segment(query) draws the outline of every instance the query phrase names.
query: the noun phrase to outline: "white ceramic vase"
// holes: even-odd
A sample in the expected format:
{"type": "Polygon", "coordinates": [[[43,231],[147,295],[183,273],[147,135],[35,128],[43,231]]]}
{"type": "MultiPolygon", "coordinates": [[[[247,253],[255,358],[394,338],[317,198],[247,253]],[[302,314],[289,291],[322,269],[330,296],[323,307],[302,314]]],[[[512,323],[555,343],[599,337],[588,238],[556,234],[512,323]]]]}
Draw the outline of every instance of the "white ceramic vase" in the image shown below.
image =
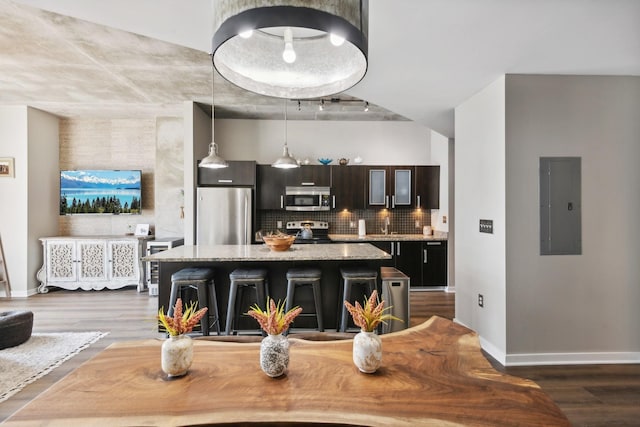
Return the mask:
{"type": "Polygon", "coordinates": [[[262,340],[260,348],[260,365],[262,370],[270,377],[277,377],[282,375],[285,373],[289,363],[289,343],[287,337],[281,334],[276,335],[268,335],[262,340]]]}
{"type": "Polygon", "coordinates": [[[353,361],[360,371],[366,373],[374,373],[380,367],[382,360],[382,342],[380,337],[374,332],[361,331],[355,335],[353,342],[353,361]]]}
{"type": "Polygon", "coordinates": [[[193,340],[187,335],[178,335],[176,336],[171,336],[163,342],[161,350],[161,366],[163,371],[170,377],[177,377],[185,375],[189,369],[193,361],[193,340]]]}

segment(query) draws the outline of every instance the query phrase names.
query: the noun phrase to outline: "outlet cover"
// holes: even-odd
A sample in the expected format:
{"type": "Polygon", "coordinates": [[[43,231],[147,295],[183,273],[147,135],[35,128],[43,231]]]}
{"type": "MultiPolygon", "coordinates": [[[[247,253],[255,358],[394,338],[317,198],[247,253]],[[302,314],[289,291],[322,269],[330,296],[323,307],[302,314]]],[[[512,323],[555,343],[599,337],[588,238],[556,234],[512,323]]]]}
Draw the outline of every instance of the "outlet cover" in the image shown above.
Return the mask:
{"type": "Polygon", "coordinates": [[[481,219],[480,218],[479,225],[479,231],[482,233],[486,233],[493,234],[493,220],[481,219]]]}

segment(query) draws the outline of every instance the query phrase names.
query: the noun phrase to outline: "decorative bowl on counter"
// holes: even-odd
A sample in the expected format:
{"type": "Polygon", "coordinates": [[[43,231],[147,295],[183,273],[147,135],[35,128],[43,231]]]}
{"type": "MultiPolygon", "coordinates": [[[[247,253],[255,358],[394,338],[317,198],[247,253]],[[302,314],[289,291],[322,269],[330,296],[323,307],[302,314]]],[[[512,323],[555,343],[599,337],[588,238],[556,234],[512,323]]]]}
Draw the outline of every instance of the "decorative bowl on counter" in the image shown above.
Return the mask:
{"type": "Polygon", "coordinates": [[[263,236],[262,238],[266,245],[273,251],[285,251],[289,249],[295,240],[295,236],[275,235],[270,236],[263,236]]]}
{"type": "Polygon", "coordinates": [[[326,165],[330,164],[333,160],[334,159],[324,158],[320,158],[319,157],[318,162],[324,165],[326,165]]]}

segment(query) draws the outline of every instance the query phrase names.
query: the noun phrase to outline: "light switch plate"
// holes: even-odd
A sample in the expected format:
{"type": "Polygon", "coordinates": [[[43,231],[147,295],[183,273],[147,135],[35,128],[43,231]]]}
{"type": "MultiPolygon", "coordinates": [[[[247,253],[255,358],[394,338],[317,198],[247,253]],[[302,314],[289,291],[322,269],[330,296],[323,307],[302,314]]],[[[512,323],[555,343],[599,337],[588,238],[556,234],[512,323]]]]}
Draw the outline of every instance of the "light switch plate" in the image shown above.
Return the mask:
{"type": "Polygon", "coordinates": [[[479,227],[479,231],[482,233],[486,233],[493,234],[493,220],[481,219],[480,218],[479,227]]]}

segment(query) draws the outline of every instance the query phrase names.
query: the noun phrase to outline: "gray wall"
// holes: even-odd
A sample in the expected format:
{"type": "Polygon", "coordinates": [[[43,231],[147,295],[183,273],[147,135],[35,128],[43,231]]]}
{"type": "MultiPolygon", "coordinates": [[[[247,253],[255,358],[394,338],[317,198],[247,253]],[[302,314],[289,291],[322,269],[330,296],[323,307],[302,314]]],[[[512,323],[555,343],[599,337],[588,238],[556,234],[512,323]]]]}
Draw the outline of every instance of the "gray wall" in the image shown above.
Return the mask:
{"type": "Polygon", "coordinates": [[[628,77],[508,75],[499,79],[456,109],[456,238],[456,318],[479,332],[484,348],[506,365],[617,362],[640,362],[640,311],[635,307],[640,299],[640,229],[636,217],[640,207],[640,119],[640,77],[628,77]],[[582,156],[582,255],[539,256],[539,226],[538,163],[541,156],[582,156]],[[478,231],[479,218],[494,219],[494,235],[481,235],[478,231]],[[485,308],[477,306],[477,293],[485,294],[485,308]]]}
{"type": "Polygon", "coordinates": [[[479,332],[483,347],[503,363],[506,352],[506,259],[505,226],[506,222],[505,191],[505,148],[504,77],[502,77],[456,109],[455,172],[455,258],[456,320],[479,332]],[[494,234],[479,233],[479,219],[492,219],[494,223],[494,234]],[[484,309],[477,306],[478,293],[484,296],[484,309]]]}
{"type": "Polygon", "coordinates": [[[640,204],[640,77],[545,76],[509,75],[506,80],[506,194],[508,219],[507,224],[507,349],[509,362],[520,363],[541,359],[543,353],[553,353],[556,359],[579,362],[592,359],[640,361],[640,311],[636,308],[640,299],[640,228],[637,217],[640,204]],[[538,244],[538,159],[542,156],[582,156],[582,230],[583,254],[578,256],[540,256],[538,244]]]}
{"type": "Polygon", "coordinates": [[[59,201],[56,195],[58,191],[58,118],[50,114],[26,106],[0,107],[0,156],[13,158],[15,165],[15,177],[0,177],[0,230],[13,297],[24,297],[34,294],[37,286],[36,273],[42,264],[42,248],[37,238],[56,233],[59,201]]]}

